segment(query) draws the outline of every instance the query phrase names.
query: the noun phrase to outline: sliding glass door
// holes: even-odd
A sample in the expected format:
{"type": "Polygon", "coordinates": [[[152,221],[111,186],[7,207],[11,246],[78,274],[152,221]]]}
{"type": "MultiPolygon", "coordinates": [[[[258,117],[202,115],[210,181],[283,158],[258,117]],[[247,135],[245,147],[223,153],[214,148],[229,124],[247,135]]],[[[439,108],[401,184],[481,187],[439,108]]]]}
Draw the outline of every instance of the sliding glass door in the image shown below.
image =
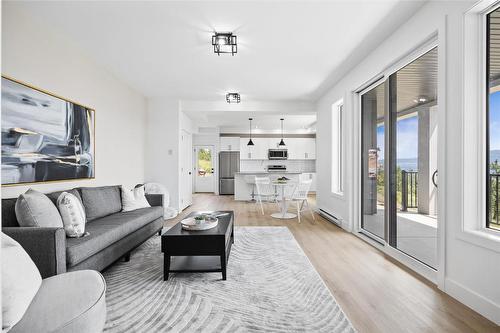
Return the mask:
{"type": "Polygon", "coordinates": [[[362,179],[361,183],[362,189],[362,202],[361,229],[380,239],[385,239],[385,170],[384,166],[385,138],[385,84],[381,83],[368,91],[361,96],[361,102],[362,110],[361,114],[362,130],[362,179]]]}
{"type": "Polygon", "coordinates": [[[362,159],[362,211],[361,228],[397,249],[433,268],[437,266],[437,147],[438,124],[437,91],[437,59],[438,49],[434,48],[420,57],[391,75],[382,83],[361,95],[362,159]]]}

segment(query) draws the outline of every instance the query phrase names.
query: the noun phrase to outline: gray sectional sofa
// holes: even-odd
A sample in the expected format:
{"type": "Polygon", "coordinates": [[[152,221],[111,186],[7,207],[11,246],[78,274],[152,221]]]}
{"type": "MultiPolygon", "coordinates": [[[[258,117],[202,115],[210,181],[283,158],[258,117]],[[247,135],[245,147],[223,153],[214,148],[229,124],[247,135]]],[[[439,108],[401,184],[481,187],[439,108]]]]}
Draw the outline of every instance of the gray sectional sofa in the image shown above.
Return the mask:
{"type": "MultiPolygon", "coordinates": [[[[15,213],[15,203],[18,198],[2,199],[2,231],[20,243],[34,261],[40,272],[42,279],[68,271],[89,269],[101,271],[122,257],[128,260],[133,249],[161,230],[163,226],[163,199],[161,194],[145,195],[151,207],[128,212],[121,212],[122,207],[120,186],[106,186],[104,187],[84,187],[70,190],[81,199],[87,216],[86,231],[89,235],[79,238],[67,238],[63,228],[20,227],[17,221],[15,213]]],[[[54,203],[61,192],[46,194],[54,203]]]]}

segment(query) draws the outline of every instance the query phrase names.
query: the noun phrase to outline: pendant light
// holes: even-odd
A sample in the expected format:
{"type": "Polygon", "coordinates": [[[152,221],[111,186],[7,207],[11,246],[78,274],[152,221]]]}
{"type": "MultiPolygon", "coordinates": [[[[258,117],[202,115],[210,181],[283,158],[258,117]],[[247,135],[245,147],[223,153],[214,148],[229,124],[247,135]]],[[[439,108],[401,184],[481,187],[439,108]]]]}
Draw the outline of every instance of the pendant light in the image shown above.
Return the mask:
{"type": "Polygon", "coordinates": [[[283,139],[283,128],[284,128],[283,126],[284,118],[282,118],[280,119],[281,123],[281,141],[279,142],[279,146],[285,146],[285,143],[283,139]]]}
{"type": "Polygon", "coordinates": [[[250,138],[247,144],[247,146],[254,146],[254,144],[252,140],[252,130],[251,132],[252,128],[252,125],[251,125],[253,118],[249,118],[250,125],[250,129],[249,134],[250,134],[250,138]]]}

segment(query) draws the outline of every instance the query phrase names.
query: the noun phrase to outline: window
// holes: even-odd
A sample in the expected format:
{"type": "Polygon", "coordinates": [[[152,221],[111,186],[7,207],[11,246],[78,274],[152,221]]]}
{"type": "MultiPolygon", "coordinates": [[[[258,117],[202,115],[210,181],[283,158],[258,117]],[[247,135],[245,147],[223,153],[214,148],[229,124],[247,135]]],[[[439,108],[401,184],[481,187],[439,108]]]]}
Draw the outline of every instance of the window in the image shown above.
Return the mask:
{"type": "Polygon", "coordinates": [[[332,185],[331,183],[333,193],[341,195],[343,194],[343,101],[341,100],[332,105],[332,185]]]}
{"type": "Polygon", "coordinates": [[[496,9],[488,14],[486,20],[487,29],[486,44],[487,49],[486,56],[486,77],[487,81],[486,104],[487,115],[486,128],[486,142],[487,146],[486,161],[486,187],[487,191],[486,198],[487,211],[486,226],[492,229],[500,230],[500,130],[500,9],[496,9]]]}
{"type": "MultiPolygon", "coordinates": [[[[500,162],[495,154],[499,146],[496,141],[499,136],[499,130],[497,121],[500,110],[497,104],[500,100],[498,96],[500,73],[500,51],[498,41],[500,30],[496,25],[499,21],[499,6],[491,1],[479,1],[464,14],[463,62],[463,106],[461,113],[463,127],[462,132],[462,170],[461,187],[464,205],[461,206],[462,214],[461,229],[456,236],[462,240],[500,253],[500,231],[497,218],[500,208],[496,190],[498,185],[500,193],[500,186],[497,182],[495,162],[500,162]]],[[[438,185],[447,188],[446,178],[442,176],[438,185]]]]}

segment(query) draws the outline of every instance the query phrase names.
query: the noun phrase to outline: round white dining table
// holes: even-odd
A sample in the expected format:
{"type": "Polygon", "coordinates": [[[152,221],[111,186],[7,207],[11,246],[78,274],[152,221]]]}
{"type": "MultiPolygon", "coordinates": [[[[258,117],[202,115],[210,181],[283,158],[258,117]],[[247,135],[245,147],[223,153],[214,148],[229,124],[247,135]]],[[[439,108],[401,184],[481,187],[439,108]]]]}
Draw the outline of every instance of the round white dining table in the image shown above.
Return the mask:
{"type": "Polygon", "coordinates": [[[287,212],[288,208],[288,204],[285,197],[285,189],[288,187],[294,188],[297,184],[296,182],[288,182],[284,183],[276,182],[272,182],[272,185],[276,187],[276,188],[280,190],[281,198],[280,208],[280,212],[271,214],[272,218],[285,219],[292,219],[296,217],[298,215],[291,213],[287,212]]]}

